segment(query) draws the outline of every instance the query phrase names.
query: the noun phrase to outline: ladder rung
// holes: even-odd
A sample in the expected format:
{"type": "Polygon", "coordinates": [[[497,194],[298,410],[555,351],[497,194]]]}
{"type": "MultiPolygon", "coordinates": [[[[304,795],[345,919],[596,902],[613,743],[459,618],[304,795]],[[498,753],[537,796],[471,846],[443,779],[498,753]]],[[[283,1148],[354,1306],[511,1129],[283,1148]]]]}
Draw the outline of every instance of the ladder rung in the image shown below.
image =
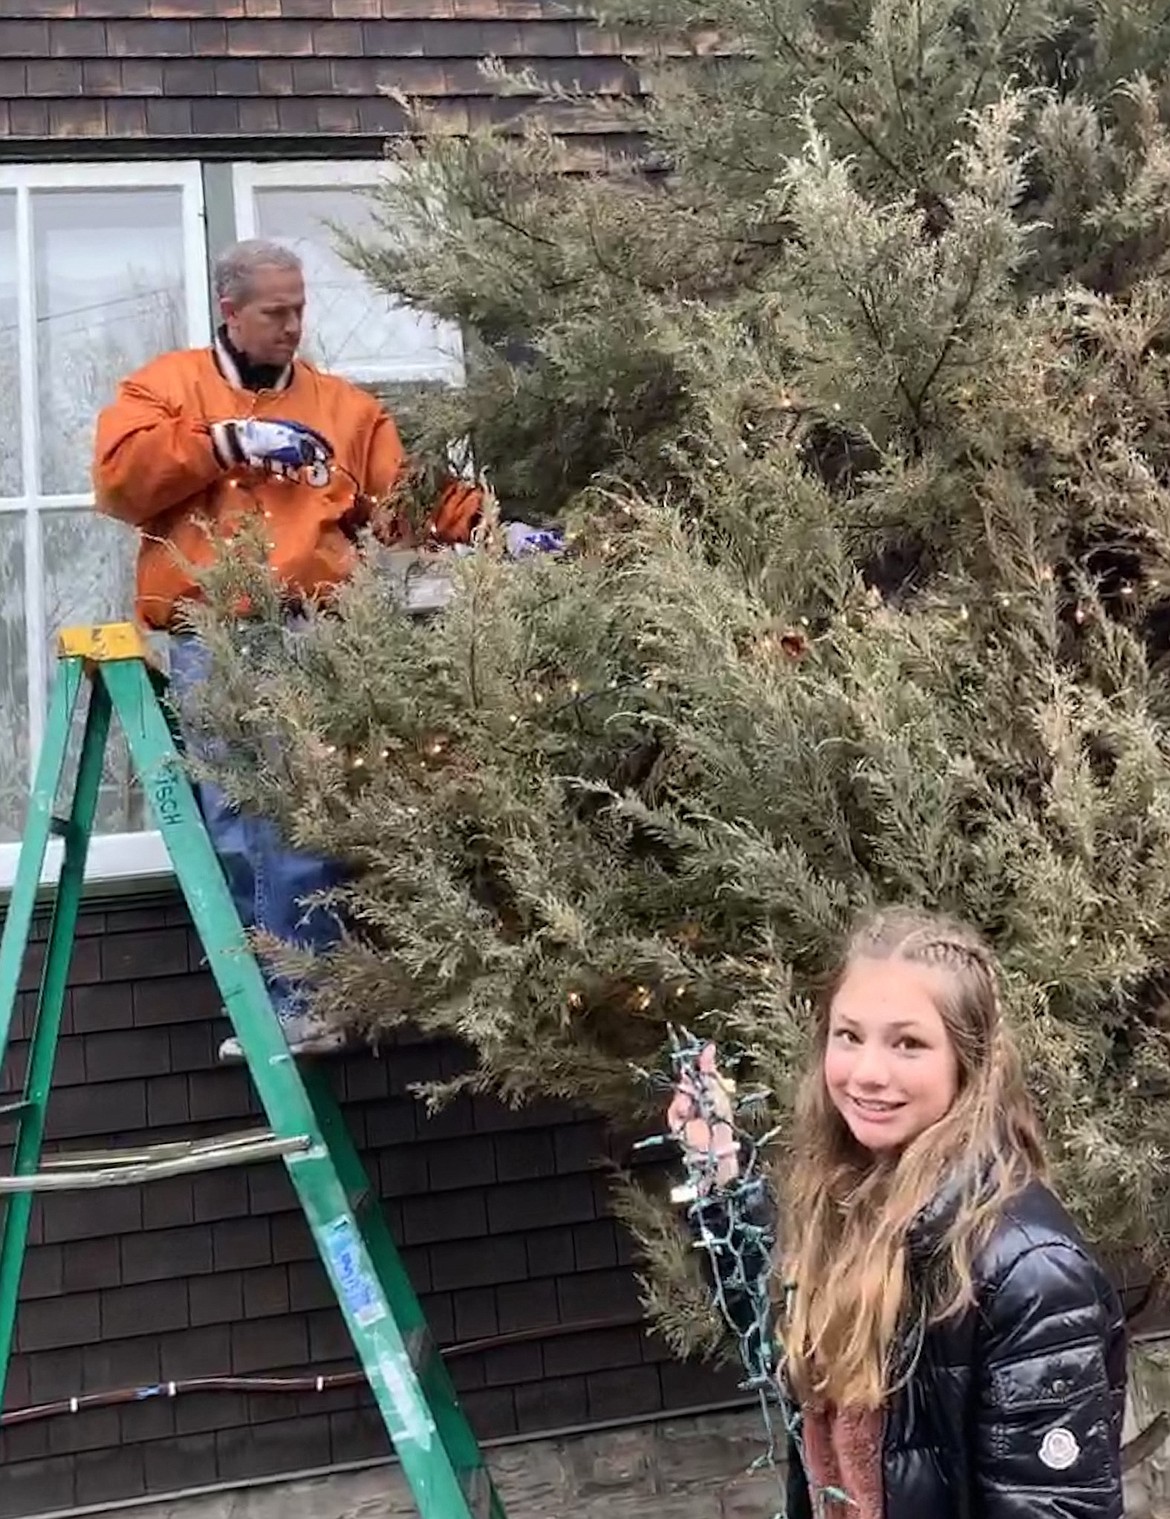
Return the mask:
{"type": "Polygon", "coordinates": [[[16,1119],[34,1110],[36,1104],[22,1100],[8,1103],[0,1104],[0,1121],[16,1119]]]}
{"type": "Polygon", "coordinates": [[[206,1139],[167,1143],[135,1149],[92,1152],[67,1152],[44,1158],[42,1171],[25,1176],[0,1176],[0,1195],[7,1193],[84,1189],[133,1184],[180,1175],[246,1164],[308,1150],[312,1141],[306,1136],[279,1137],[267,1130],[253,1130],[206,1139]]]}

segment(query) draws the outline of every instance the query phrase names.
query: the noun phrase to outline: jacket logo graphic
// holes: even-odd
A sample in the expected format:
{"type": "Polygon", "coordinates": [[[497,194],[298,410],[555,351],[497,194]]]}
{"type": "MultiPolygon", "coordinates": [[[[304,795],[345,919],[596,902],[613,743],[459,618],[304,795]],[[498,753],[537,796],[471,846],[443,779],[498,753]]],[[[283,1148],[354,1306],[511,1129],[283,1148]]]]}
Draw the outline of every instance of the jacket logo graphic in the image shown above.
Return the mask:
{"type": "Polygon", "coordinates": [[[316,489],[324,489],[329,485],[332,475],[329,465],[323,462],[301,465],[286,465],[272,460],[264,465],[265,472],[273,476],[295,483],[300,483],[316,489]]]}
{"type": "Polygon", "coordinates": [[[1080,1456],[1080,1446],[1072,1431],[1063,1427],[1058,1427],[1049,1430],[1045,1435],[1039,1449],[1039,1459],[1044,1466],[1053,1471],[1063,1471],[1073,1466],[1080,1456]]]}

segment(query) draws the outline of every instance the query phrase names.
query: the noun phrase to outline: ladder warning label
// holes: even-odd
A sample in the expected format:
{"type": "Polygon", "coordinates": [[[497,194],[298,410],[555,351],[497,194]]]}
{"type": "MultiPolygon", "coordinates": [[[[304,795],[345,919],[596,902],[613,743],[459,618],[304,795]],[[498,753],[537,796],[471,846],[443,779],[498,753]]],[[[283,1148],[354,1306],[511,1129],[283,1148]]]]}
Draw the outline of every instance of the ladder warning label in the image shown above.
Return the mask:
{"type": "Polygon", "coordinates": [[[387,1310],[374,1275],[364,1263],[361,1242],[355,1227],[349,1219],[342,1218],[329,1225],[325,1233],[325,1247],[344,1304],[360,1327],[367,1328],[386,1317],[387,1310]]]}

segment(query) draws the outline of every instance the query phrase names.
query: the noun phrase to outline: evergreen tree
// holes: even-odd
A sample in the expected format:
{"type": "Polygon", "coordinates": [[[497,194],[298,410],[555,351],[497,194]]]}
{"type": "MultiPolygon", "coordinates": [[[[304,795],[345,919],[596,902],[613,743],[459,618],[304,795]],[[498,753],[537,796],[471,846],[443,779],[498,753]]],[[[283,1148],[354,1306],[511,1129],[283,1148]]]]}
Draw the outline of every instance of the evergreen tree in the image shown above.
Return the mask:
{"type": "MultiPolygon", "coordinates": [[[[871,903],[922,902],[968,918],[990,935],[1006,966],[1011,1014],[1052,1143],[1059,1187],[1094,1237],[1157,1257],[1170,1228],[1170,695],[1165,676],[1170,637],[1170,140],[1165,122],[1170,19],[1154,0],[732,0],[711,20],[679,0],[630,0],[609,21],[653,75],[652,101],[623,107],[647,143],[639,159],[584,172],[548,124],[585,103],[553,99],[511,128],[459,139],[424,132],[379,192],[380,237],[347,253],[379,285],[464,328],[467,386],[413,397],[404,415],[424,459],[466,437],[506,516],[565,523],[566,554],[510,563],[493,533],[450,569],[456,595],[437,618],[411,619],[375,546],[339,608],[293,646],[274,633],[237,640],[215,614],[244,590],[275,618],[276,600],[246,541],[212,571],[213,612],[200,618],[217,658],[201,718],[231,740],[216,776],[239,803],[274,816],[297,843],[349,861],[351,938],[325,963],[307,965],[328,1015],[373,1034],[407,1021],[466,1040],[478,1062],[458,1083],[521,1101],[552,1094],[644,1126],[659,1105],[630,1068],[660,1062],[670,1022],[743,1046],[782,1123],[809,1030],[808,1002],[853,912],[871,903]]],[[[663,1211],[626,1199],[657,1272],[653,1303],[678,1341],[701,1333],[677,1236],[663,1211]]]]}

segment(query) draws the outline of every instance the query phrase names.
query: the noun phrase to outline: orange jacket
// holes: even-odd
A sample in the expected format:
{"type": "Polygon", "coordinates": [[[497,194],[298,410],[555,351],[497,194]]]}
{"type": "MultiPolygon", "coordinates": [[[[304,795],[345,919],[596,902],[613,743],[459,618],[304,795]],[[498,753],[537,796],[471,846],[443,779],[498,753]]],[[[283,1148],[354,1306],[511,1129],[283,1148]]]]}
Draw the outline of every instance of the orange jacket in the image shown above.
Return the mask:
{"type": "MultiPolygon", "coordinates": [[[[252,392],[242,388],[231,356],[218,342],[213,348],[177,351],[156,359],[122,383],[114,402],[99,415],[93,473],[99,511],[141,529],[137,574],[137,612],[141,620],[155,629],[171,626],[178,602],[198,596],[198,584],[187,565],[206,565],[215,550],[204,523],[210,522],[214,534],[229,536],[251,514],[262,511],[271,545],[270,563],[290,594],[311,597],[326,593],[352,573],[357,550],[342,518],[352,522],[358,488],[366,497],[383,498],[391,491],[407,463],[397,427],[376,400],[349,382],[298,360],[279,378],[275,389],[252,392]],[[323,434],[333,446],[337,467],[315,484],[310,470],[293,480],[242,466],[224,470],[213,451],[208,424],[249,417],[300,422],[323,434]]],[[[442,494],[428,529],[443,542],[464,541],[482,504],[477,490],[453,481],[442,494]]]]}

